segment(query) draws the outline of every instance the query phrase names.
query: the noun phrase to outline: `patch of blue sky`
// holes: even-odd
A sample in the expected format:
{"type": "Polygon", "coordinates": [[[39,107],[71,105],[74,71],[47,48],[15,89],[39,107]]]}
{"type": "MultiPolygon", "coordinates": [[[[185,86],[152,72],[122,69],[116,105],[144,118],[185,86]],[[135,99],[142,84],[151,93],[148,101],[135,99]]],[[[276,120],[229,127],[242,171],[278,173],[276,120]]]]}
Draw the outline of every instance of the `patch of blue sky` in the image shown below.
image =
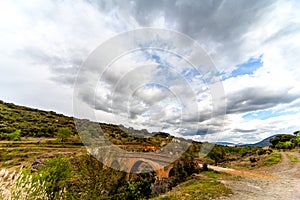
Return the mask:
{"type": "Polygon", "coordinates": [[[157,67],[157,71],[153,74],[152,81],[162,84],[166,87],[169,87],[175,84],[178,84],[178,82],[182,81],[182,77],[175,71],[169,68],[164,65],[160,65],[157,67]]]}
{"type": "Polygon", "coordinates": [[[200,76],[201,75],[199,71],[197,69],[189,67],[190,68],[184,68],[180,73],[187,81],[191,82],[196,76],[200,76]]]}
{"type": "Polygon", "coordinates": [[[154,62],[159,65],[163,66],[172,67],[165,59],[163,59],[161,58],[165,56],[162,55],[163,52],[158,50],[148,49],[142,49],[141,51],[144,57],[148,60],[150,60],[154,62]]]}
{"type": "Polygon", "coordinates": [[[148,83],[143,87],[146,89],[163,89],[166,87],[158,83],[148,83]]]}
{"type": "Polygon", "coordinates": [[[220,80],[223,81],[227,79],[229,77],[227,77],[225,72],[217,72],[216,76],[219,77],[220,80]]]}
{"type": "Polygon", "coordinates": [[[160,56],[159,56],[155,54],[154,54],[150,57],[157,63],[162,63],[160,56]]]}
{"type": "Polygon", "coordinates": [[[148,60],[153,61],[158,64],[161,65],[165,65],[169,67],[176,67],[173,62],[175,61],[176,62],[181,61],[183,58],[180,56],[170,51],[164,50],[165,49],[147,48],[141,48],[140,50],[142,54],[143,58],[144,57],[148,60]]]}
{"type": "Polygon", "coordinates": [[[143,37],[136,40],[135,41],[137,47],[141,49],[147,49],[147,50],[151,49],[160,50],[165,52],[168,51],[173,51],[177,48],[176,47],[171,39],[163,39],[159,37],[159,35],[157,35],[157,37],[149,41],[149,38],[143,38],[143,37]]]}
{"type": "Polygon", "coordinates": [[[174,61],[182,59],[177,55],[157,49],[141,49],[142,54],[147,60],[151,60],[157,64],[157,68],[158,70],[153,75],[154,81],[158,81],[163,83],[167,86],[169,86],[176,82],[178,85],[178,81],[183,81],[184,84],[189,83],[195,82],[200,83],[200,81],[203,85],[204,80],[198,80],[201,79],[201,75],[199,70],[191,66],[187,63],[184,65],[181,63],[182,66],[174,66],[175,63],[169,62],[170,61],[174,61]]]}
{"type": "Polygon", "coordinates": [[[260,57],[253,57],[249,58],[247,62],[240,64],[237,65],[235,71],[234,69],[231,73],[227,78],[223,73],[220,73],[221,79],[224,80],[228,78],[230,78],[244,75],[248,74],[249,75],[253,74],[256,70],[263,66],[263,55],[258,56],[260,57]]]}
{"type": "MultiPolygon", "coordinates": [[[[177,113],[181,112],[181,109],[175,107],[175,108],[172,109],[172,111],[173,113],[177,113]]],[[[177,102],[176,101],[176,103],[177,103],[177,102]]]]}
{"type": "Polygon", "coordinates": [[[159,55],[157,54],[159,53],[151,49],[143,49],[141,50],[144,56],[149,60],[153,61],[158,64],[162,64],[162,61],[159,55]]]}
{"type": "Polygon", "coordinates": [[[293,111],[288,111],[276,110],[278,111],[270,110],[263,110],[261,111],[256,111],[248,113],[242,116],[243,119],[248,120],[258,119],[263,120],[268,119],[274,117],[283,116],[297,113],[293,111]]]}
{"type": "Polygon", "coordinates": [[[144,117],[150,117],[151,116],[149,112],[145,111],[147,112],[142,113],[141,116],[144,117]]]}

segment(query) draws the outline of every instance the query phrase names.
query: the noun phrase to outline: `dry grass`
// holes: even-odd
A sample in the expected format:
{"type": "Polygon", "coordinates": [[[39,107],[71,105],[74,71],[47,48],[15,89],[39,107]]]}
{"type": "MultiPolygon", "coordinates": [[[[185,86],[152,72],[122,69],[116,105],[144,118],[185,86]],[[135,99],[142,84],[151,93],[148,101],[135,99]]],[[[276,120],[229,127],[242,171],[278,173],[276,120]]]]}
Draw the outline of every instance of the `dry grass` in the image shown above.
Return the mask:
{"type": "Polygon", "coordinates": [[[46,190],[45,183],[41,181],[33,181],[32,176],[30,175],[24,175],[23,173],[15,172],[9,172],[8,170],[2,169],[0,172],[0,199],[3,200],[13,200],[22,199],[27,200],[31,199],[35,200],[48,199],[47,196],[46,190]]]}
{"type": "Polygon", "coordinates": [[[8,169],[23,166],[29,167],[34,159],[38,157],[43,155],[62,154],[73,152],[77,153],[84,152],[85,148],[81,146],[68,144],[56,143],[55,140],[46,138],[46,139],[42,138],[36,139],[38,138],[28,138],[23,141],[14,142],[4,141],[0,141],[0,167],[8,169]]]}
{"type": "Polygon", "coordinates": [[[227,176],[228,179],[228,175],[221,173],[213,171],[209,171],[207,172],[201,173],[199,176],[185,182],[174,188],[174,189],[167,193],[158,197],[157,197],[152,200],[175,200],[182,199],[191,200],[195,200],[214,199],[221,196],[227,196],[233,192],[223,184],[221,183],[219,179],[222,179],[227,176]]]}
{"type": "MultiPolygon", "coordinates": [[[[0,200],[47,200],[49,199],[48,195],[46,191],[47,188],[45,182],[40,179],[33,179],[32,175],[21,172],[10,172],[9,170],[3,169],[0,172],[0,200]]],[[[64,199],[66,192],[67,191],[63,190],[58,193],[56,200],[57,199],[64,199]]]]}

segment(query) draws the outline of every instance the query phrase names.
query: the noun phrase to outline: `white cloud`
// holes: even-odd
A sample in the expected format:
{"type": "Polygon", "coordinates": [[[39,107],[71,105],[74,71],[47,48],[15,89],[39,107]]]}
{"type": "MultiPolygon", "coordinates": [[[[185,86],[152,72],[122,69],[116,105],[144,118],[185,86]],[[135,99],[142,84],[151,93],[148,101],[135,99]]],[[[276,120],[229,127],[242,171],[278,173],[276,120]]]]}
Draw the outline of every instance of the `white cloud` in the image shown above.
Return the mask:
{"type": "Polygon", "coordinates": [[[70,1],[59,2],[49,1],[35,1],[19,2],[1,1],[0,6],[0,36],[1,76],[0,80],[1,84],[1,99],[18,103],[46,109],[51,109],[71,115],[72,113],[72,87],[75,76],[81,64],[89,53],[100,43],[112,36],[116,32],[106,26],[108,24],[113,25],[115,21],[109,15],[100,13],[97,9],[87,2],[81,1],[74,2],[70,1]],[[70,85],[62,86],[61,83],[70,85]]]}
{"type": "MultiPolygon", "coordinates": [[[[161,52],[153,50],[132,52],[120,58],[108,68],[95,89],[90,85],[91,81],[99,79],[99,75],[95,71],[85,72],[89,79],[78,80],[85,84],[80,97],[87,105],[82,110],[82,116],[87,117],[84,113],[88,106],[96,107],[97,120],[112,122],[134,123],[138,127],[153,127],[178,134],[193,135],[188,137],[209,140],[229,140],[237,142],[251,142],[276,133],[290,133],[300,128],[296,119],[299,119],[300,79],[299,57],[300,47],[300,3],[296,1],[207,1],[203,2],[193,1],[134,1],[126,2],[117,0],[108,2],[104,1],[68,1],[58,2],[52,1],[0,2],[0,89],[1,99],[40,108],[51,109],[68,114],[72,114],[72,97],[74,81],[82,63],[93,50],[101,43],[121,32],[147,26],[172,29],[182,32],[195,39],[207,52],[220,72],[228,77],[238,64],[244,63],[250,58],[262,55],[263,65],[250,75],[243,75],[229,78],[223,81],[226,97],[228,113],[223,126],[221,116],[211,120],[212,112],[220,113],[224,107],[211,101],[222,97],[212,93],[213,74],[208,73],[211,66],[208,57],[202,56],[190,50],[191,45],[175,38],[161,45],[168,49],[182,53],[190,60],[205,62],[206,66],[201,68],[202,74],[193,73],[192,67],[183,59],[169,52],[161,52]],[[246,119],[242,116],[259,110],[266,111],[272,110],[276,113],[283,111],[290,111],[265,119],[259,119],[259,113],[256,119],[246,119]],[[218,135],[204,136],[194,136],[199,132],[204,132],[209,128],[218,135]],[[159,83],[161,87],[144,87],[146,82],[159,83]],[[96,91],[96,103],[93,95],[96,91]],[[159,60],[152,56],[159,56],[159,60]]],[[[114,52],[122,52],[123,48],[131,42],[125,40],[106,48],[107,56],[100,58],[94,62],[106,61],[114,52]]],[[[163,38],[152,43],[159,43],[169,38],[163,38]]]]}

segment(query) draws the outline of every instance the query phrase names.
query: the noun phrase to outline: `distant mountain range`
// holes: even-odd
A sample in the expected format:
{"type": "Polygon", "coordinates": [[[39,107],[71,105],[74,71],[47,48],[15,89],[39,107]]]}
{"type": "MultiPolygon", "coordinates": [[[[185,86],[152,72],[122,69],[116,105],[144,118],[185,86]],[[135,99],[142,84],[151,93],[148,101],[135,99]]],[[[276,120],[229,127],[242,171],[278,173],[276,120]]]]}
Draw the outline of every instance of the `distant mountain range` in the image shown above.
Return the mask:
{"type": "Polygon", "coordinates": [[[228,142],[215,142],[215,144],[226,146],[255,146],[259,147],[268,146],[270,145],[270,140],[278,135],[273,135],[271,136],[266,138],[259,142],[251,144],[236,144],[228,142]]]}
{"type": "Polygon", "coordinates": [[[226,146],[236,146],[236,144],[228,142],[215,142],[214,144],[226,146]]]}
{"type": "Polygon", "coordinates": [[[259,142],[252,144],[243,144],[239,146],[259,146],[257,147],[269,146],[271,144],[270,141],[271,139],[277,136],[278,135],[273,135],[271,136],[266,138],[259,142]]]}

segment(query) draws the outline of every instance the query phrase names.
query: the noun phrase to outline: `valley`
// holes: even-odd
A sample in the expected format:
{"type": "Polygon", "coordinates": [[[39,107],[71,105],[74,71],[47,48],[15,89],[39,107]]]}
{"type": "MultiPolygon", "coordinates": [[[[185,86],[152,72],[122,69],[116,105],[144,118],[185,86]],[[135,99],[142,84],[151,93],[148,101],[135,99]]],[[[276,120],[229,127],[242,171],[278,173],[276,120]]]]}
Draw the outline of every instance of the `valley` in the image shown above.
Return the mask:
{"type": "Polygon", "coordinates": [[[44,111],[0,102],[1,119],[0,123],[0,172],[1,188],[0,199],[20,199],[20,195],[25,199],[41,199],[37,196],[43,196],[43,199],[181,199],[247,199],[251,200],[258,199],[299,199],[299,183],[300,156],[295,137],[290,135],[280,135],[271,140],[272,145],[279,145],[288,149],[279,149],[267,147],[247,146],[227,146],[217,145],[204,157],[199,157],[200,150],[205,147],[206,143],[191,141],[180,138],[176,138],[167,133],[160,132],[150,133],[145,130],[137,130],[117,125],[92,122],[88,120],[80,120],[82,127],[86,128],[85,132],[79,136],[75,129],[75,125],[72,118],[49,111],[44,111]],[[110,149],[96,159],[83,144],[80,137],[87,135],[89,140],[85,140],[86,144],[99,145],[104,149],[110,149]],[[188,142],[190,146],[176,161],[169,160],[179,153],[178,145],[184,146],[188,142]],[[28,185],[29,189],[24,189],[13,186],[22,184],[28,185]],[[114,145],[114,149],[102,138],[107,137],[114,145]],[[168,147],[174,138],[175,142],[173,147],[168,147]],[[123,162],[124,158],[130,161],[129,165],[123,162]],[[37,187],[41,192],[36,194],[37,187]],[[159,169],[166,163],[163,170],[159,169]],[[296,147],[291,150],[292,144],[296,147]],[[208,169],[203,165],[207,165],[208,169]]]}

